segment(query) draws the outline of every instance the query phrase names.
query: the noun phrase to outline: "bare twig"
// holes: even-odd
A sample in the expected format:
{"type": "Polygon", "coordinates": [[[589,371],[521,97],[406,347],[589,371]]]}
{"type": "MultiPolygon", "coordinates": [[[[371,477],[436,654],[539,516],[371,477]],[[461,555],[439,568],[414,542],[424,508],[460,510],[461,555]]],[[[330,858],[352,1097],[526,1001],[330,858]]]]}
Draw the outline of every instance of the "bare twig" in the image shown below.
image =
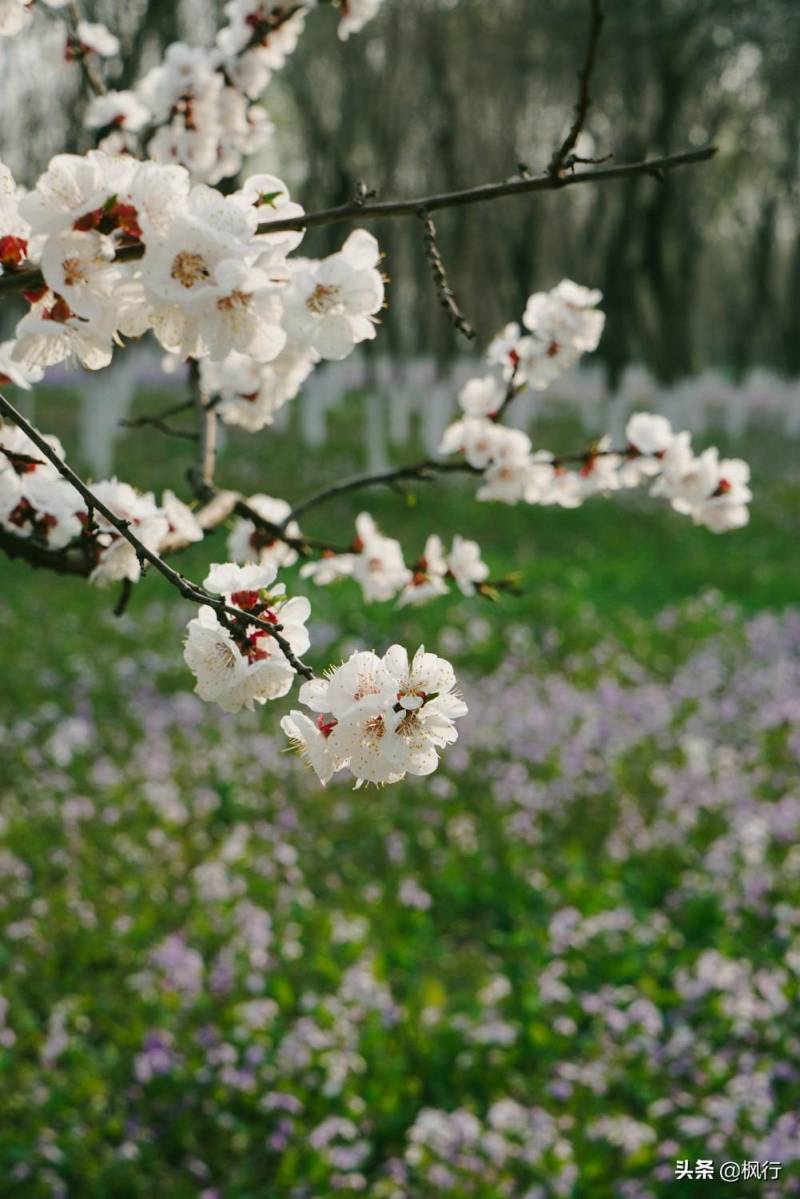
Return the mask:
{"type": "Polygon", "coordinates": [[[195,431],[176,428],[168,424],[158,416],[151,416],[128,420],[123,420],[119,422],[120,427],[134,429],[146,426],[151,427],[164,434],[176,438],[195,442],[199,440],[199,434],[195,431]]]}
{"type": "Polygon", "coordinates": [[[597,50],[604,19],[601,0],[590,0],[590,27],[584,63],[578,75],[578,98],[576,103],[574,119],[564,140],[556,150],[548,167],[548,174],[554,178],[559,178],[563,170],[583,161],[572,154],[585,124],[591,102],[590,89],[591,78],[596,60],[597,50]]]}
{"type": "MultiPolygon", "coordinates": [[[[281,232],[315,227],[352,220],[358,221],[405,217],[418,217],[420,212],[483,203],[506,197],[544,191],[550,191],[581,184],[611,181],[642,175],[661,176],[666,171],[706,161],[717,153],[715,146],[636,162],[556,175],[547,173],[536,176],[521,175],[501,182],[407,200],[369,202],[360,204],[354,202],[293,217],[264,222],[258,226],[258,233],[281,232]]],[[[0,294],[31,290],[43,286],[44,280],[39,268],[31,266],[0,277],[0,294]]],[[[144,247],[140,242],[117,249],[115,261],[135,261],[144,255],[144,247]]]]}
{"type": "Polygon", "coordinates": [[[164,422],[171,417],[194,408],[194,399],[190,397],[155,414],[145,414],[138,417],[119,420],[119,426],[132,429],[164,422]]]}
{"type": "Polygon", "coordinates": [[[437,293],[441,304],[455,328],[469,340],[475,339],[476,332],[464,315],[450,286],[446,269],[437,244],[436,229],[433,219],[427,211],[421,210],[418,215],[424,226],[423,242],[426,256],[432,272],[437,293]]]}
{"type": "Polygon", "coordinates": [[[480,474],[480,470],[463,461],[449,462],[428,459],[418,463],[401,466],[382,471],[358,475],[331,485],[299,502],[293,509],[285,523],[296,519],[303,514],[335,497],[355,491],[381,485],[392,486],[399,482],[410,480],[425,482],[432,481],[437,474],[463,473],[480,474]]]}
{"type": "Polygon", "coordinates": [[[189,383],[192,403],[196,413],[197,440],[198,444],[196,462],[189,472],[189,480],[195,494],[199,499],[208,500],[214,495],[214,476],[216,460],[217,434],[217,415],[214,405],[204,403],[200,382],[200,371],[199,362],[192,358],[189,363],[189,383]]]}
{"type": "Polygon", "coordinates": [[[273,638],[296,673],[306,678],[313,678],[313,671],[297,658],[288,641],[282,634],[282,626],[272,624],[253,614],[231,606],[193,582],[172,567],[157,553],[146,546],[134,533],[129,522],[117,516],[57,454],[38,431],[4,396],[0,394],[0,414],[4,415],[23,431],[42,454],[75,489],[82,497],[87,505],[102,515],[121,537],[131,545],[141,564],[149,563],[185,598],[194,603],[211,607],[227,626],[233,623],[240,628],[255,625],[273,638]]]}
{"type": "Polygon", "coordinates": [[[70,0],[67,9],[68,31],[68,41],[75,59],[79,64],[85,78],[92,92],[97,96],[106,94],[107,88],[94,51],[83,49],[79,39],[78,26],[82,19],[82,15],[77,0],[70,0]]]}

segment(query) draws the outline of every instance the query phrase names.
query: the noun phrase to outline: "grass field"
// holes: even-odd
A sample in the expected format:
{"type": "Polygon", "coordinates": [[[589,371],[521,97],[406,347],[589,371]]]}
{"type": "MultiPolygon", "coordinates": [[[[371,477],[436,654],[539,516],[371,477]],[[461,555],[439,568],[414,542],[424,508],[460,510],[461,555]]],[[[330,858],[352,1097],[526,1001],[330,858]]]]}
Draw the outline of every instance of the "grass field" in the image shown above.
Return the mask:
{"type": "MultiPolygon", "coordinates": [[[[143,1199],[159,1192],[170,1199],[318,1199],[355,1193],[382,1199],[518,1199],[800,1195],[800,854],[800,632],[797,521],[800,479],[794,446],[766,432],[746,448],[756,467],[751,526],[717,538],[650,501],[595,501],[576,513],[473,504],[464,486],[350,497],[309,519],[305,532],[342,538],[364,506],[414,554],[430,531],[475,537],[497,575],[520,570],[524,594],[491,602],[448,598],[417,611],[363,604],[349,583],[313,592],[312,663],[320,668],[354,646],[427,645],[454,660],[471,710],[464,734],[435,777],[381,790],[318,789],[283,747],[277,721],[289,701],[231,719],[197,702],[181,659],[181,629],[190,612],[157,578],[141,582],[123,619],[111,615],[115,594],[1,563],[0,632],[4,649],[0,829],[0,1196],[143,1199]],[[722,1183],[722,1162],[781,1162],[778,1177],[722,1183]],[[715,1162],[712,1180],[675,1179],[676,1160],[715,1162]]],[[[220,482],[294,499],[363,464],[349,448],[364,400],[351,396],[320,459],[288,437],[231,438],[219,465],[220,482]]],[[[126,439],[119,474],[148,488],[189,465],[184,447],[141,432],[126,439]]],[[[38,406],[39,424],[75,444],[68,398],[51,396],[38,406]]],[[[224,531],[181,557],[182,569],[201,580],[208,558],[224,560],[224,531]]],[[[567,420],[550,422],[540,441],[552,449],[575,447],[576,433],[567,420]]]]}

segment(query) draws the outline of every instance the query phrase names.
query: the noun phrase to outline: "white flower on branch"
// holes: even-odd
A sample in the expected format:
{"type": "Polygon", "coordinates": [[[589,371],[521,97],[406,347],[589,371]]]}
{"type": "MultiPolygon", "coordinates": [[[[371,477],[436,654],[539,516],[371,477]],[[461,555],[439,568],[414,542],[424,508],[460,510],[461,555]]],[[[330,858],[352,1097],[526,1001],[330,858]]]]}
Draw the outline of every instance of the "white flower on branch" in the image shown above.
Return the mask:
{"type": "Polygon", "coordinates": [[[295,656],[304,653],[310,644],[305,626],[311,607],[305,596],[286,599],[284,585],[273,585],[276,574],[275,566],[252,565],[241,567],[230,564],[214,565],[205,581],[207,591],[221,595],[229,606],[239,609],[244,615],[241,621],[226,617],[225,624],[212,607],[204,605],[188,625],[183,657],[196,679],[196,692],[204,700],[217,703],[224,711],[235,712],[287,694],[293,682],[294,669],[276,640],[265,629],[246,620],[248,613],[279,628],[295,656]]]}
{"type": "Polygon", "coordinates": [[[74,313],[64,299],[46,296],[44,300],[33,307],[30,313],[19,322],[16,329],[16,344],[11,358],[27,369],[43,368],[66,361],[76,361],[90,370],[98,370],[108,366],[112,358],[113,312],[91,324],[74,313]]]}
{"type": "Polygon", "coordinates": [[[478,416],[467,416],[450,425],[444,432],[439,447],[439,454],[462,453],[470,466],[480,471],[492,463],[501,461],[510,463],[524,461],[530,451],[531,445],[529,437],[521,430],[510,429],[478,416]]]}
{"type": "Polygon", "coordinates": [[[466,539],[455,533],[451,550],[447,558],[447,567],[460,591],[466,596],[474,596],[477,586],[489,577],[489,566],[482,560],[480,547],[477,542],[466,539]]]}
{"type": "Polygon", "coordinates": [[[84,219],[95,215],[98,223],[105,217],[107,226],[111,224],[115,206],[129,198],[131,185],[137,173],[138,164],[130,157],[114,157],[99,151],[91,151],[85,155],[61,154],[51,159],[47,169],[38,179],[35,188],[20,201],[20,211],[36,234],[51,234],[75,229],[84,230],[95,227],[94,222],[84,219]]]}
{"type": "MultiPolygon", "coordinates": [[[[0,423],[0,522],[7,531],[19,537],[30,537],[54,550],[62,549],[82,533],[82,517],[85,507],[79,494],[42,455],[33,442],[16,426],[0,423]]],[[[48,437],[47,442],[59,457],[63,458],[63,448],[56,437],[48,437]]]]}
{"type": "Polygon", "coordinates": [[[93,97],[87,106],[84,123],[88,129],[99,129],[114,128],[136,133],[145,128],[151,119],[151,112],[141,101],[134,92],[129,90],[111,91],[93,97]]]}
{"type": "Polygon", "coordinates": [[[361,31],[364,26],[378,14],[383,0],[340,0],[340,17],[338,29],[338,35],[341,40],[346,40],[353,34],[361,31]]]}
{"type": "Polygon", "coordinates": [[[382,658],[368,651],[357,653],[322,680],[315,679],[300,688],[299,701],[318,715],[315,723],[298,710],[283,719],[282,728],[305,761],[314,768],[323,784],[339,769],[347,765],[357,781],[381,784],[399,781],[408,773],[425,776],[437,768],[440,749],[458,739],[454,721],[467,713],[467,707],[455,691],[455,676],[450,664],[420,647],[410,665],[406,650],[394,644],[382,658]]]}
{"type": "Polygon", "coordinates": [[[275,285],[267,274],[248,264],[256,222],[255,213],[201,185],[192,189],[186,210],[174,219],[161,239],[148,239],[142,266],[142,279],[156,336],[165,348],[184,357],[208,354],[219,359],[235,349],[265,362],[277,356],[287,340],[280,323],[282,309],[275,285]]]}
{"type": "MultiPolygon", "coordinates": [[[[240,189],[232,195],[232,199],[240,203],[247,209],[255,209],[260,222],[284,220],[304,216],[303,206],[292,201],[285,183],[276,176],[262,173],[248,177],[240,189]]],[[[263,268],[276,263],[282,265],[286,256],[300,245],[304,236],[304,229],[261,233],[256,236],[256,244],[261,252],[256,264],[263,268]]]]}
{"type": "Polygon", "coordinates": [[[20,212],[19,205],[22,197],[8,168],[0,161],[0,267],[5,271],[20,265],[28,255],[30,227],[20,212]]]}
{"type": "Polygon", "coordinates": [[[292,54],[304,29],[305,12],[302,6],[286,20],[286,0],[228,0],[224,11],[229,23],[218,32],[217,41],[221,63],[229,79],[246,95],[252,99],[257,99],[269,82],[273,72],[283,67],[288,56],[292,54]]]}
{"type": "Polygon", "coordinates": [[[695,523],[703,525],[714,532],[725,532],[745,525],[749,518],[747,505],[752,496],[749,486],[750,471],[747,463],[738,459],[720,460],[715,447],[710,447],[697,457],[692,451],[688,432],[676,435],[663,455],[661,473],[651,488],[651,494],[663,496],[668,499],[675,510],[692,517],[695,523]]]}
{"type": "MultiPolygon", "coordinates": [[[[95,484],[92,491],[115,515],[127,521],[142,544],[152,551],[157,551],[170,529],[169,519],[157,506],[152,493],[140,493],[128,484],[113,478],[95,484]]],[[[89,576],[91,582],[102,587],[123,579],[136,583],[141,575],[141,563],[134,548],[101,513],[97,513],[95,519],[99,531],[98,541],[100,548],[97,564],[89,576]]]]}
{"type": "Polygon", "coordinates": [[[288,344],[270,363],[257,362],[248,356],[234,352],[218,363],[206,358],[201,361],[201,382],[204,394],[209,398],[217,397],[216,410],[224,422],[254,433],[273,423],[277,411],[295,397],[313,368],[313,360],[309,352],[288,344]]]}
{"type": "Polygon", "coordinates": [[[191,509],[173,493],[170,489],[163,491],[161,511],[168,524],[168,530],[158,547],[160,551],[174,538],[181,545],[199,542],[203,540],[204,532],[191,509]]]}
{"type": "MultiPolygon", "coordinates": [[[[246,517],[239,517],[235,521],[228,538],[227,549],[232,559],[237,562],[257,562],[262,565],[272,565],[278,568],[290,566],[297,560],[297,553],[293,548],[267,530],[260,528],[246,517]]],[[[267,521],[281,527],[291,511],[290,505],[284,500],[257,493],[247,498],[247,505],[267,521]]],[[[293,538],[300,537],[300,529],[296,522],[289,522],[285,530],[286,535],[293,538]]]]}
{"type": "Polygon", "coordinates": [[[568,280],[563,281],[549,292],[529,296],[522,322],[531,334],[521,339],[516,350],[519,357],[517,380],[538,390],[545,388],[567,369],[575,364],[582,354],[597,348],[606,318],[596,307],[602,296],[598,290],[585,288],[568,280]]]}
{"type": "Polygon", "coordinates": [[[305,260],[289,264],[294,267],[285,301],[284,325],[289,335],[315,351],[324,359],[340,360],[346,357],[357,343],[375,338],[376,315],[382,306],[384,298],[384,281],[377,267],[380,256],[378,244],[373,236],[360,228],[349,235],[340,251],[320,261],[305,260]]]}
{"type": "Polygon", "coordinates": [[[10,383],[24,390],[30,390],[32,385],[40,381],[45,374],[40,367],[26,367],[13,359],[12,355],[16,342],[10,340],[0,343],[0,388],[10,383]]]}
{"type": "Polygon", "coordinates": [[[77,317],[92,324],[108,324],[108,312],[113,309],[114,293],[122,278],[120,270],[112,264],[114,252],[110,239],[96,232],[70,232],[47,238],[41,258],[42,274],[52,291],[63,298],[77,317]]]}
{"type": "Polygon", "coordinates": [[[352,553],[339,554],[329,550],[323,552],[319,559],[304,563],[300,570],[301,577],[311,579],[317,586],[325,586],[336,582],[343,578],[352,577],[356,555],[352,553]]]}
{"type": "Polygon", "coordinates": [[[411,573],[404,562],[402,548],[399,542],[382,534],[370,514],[363,512],[356,518],[356,534],[355,551],[352,562],[352,575],[361,586],[365,601],[386,601],[393,598],[411,580],[411,573]]]}
{"type": "Polygon", "coordinates": [[[114,57],[119,53],[120,47],[119,39],[103,24],[81,20],[76,25],[76,39],[81,52],[90,52],[102,57],[114,57]]]}
{"type": "Polygon", "coordinates": [[[447,594],[448,590],[446,579],[448,564],[444,554],[441,539],[438,535],[434,534],[427,538],[423,554],[416,564],[411,577],[398,598],[397,603],[398,607],[409,605],[420,605],[437,596],[447,594]]]}
{"type": "Polygon", "coordinates": [[[505,389],[495,376],[488,375],[478,378],[474,378],[468,381],[461,390],[458,396],[459,405],[467,417],[484,418],[494,417],[502,405],[505,397],[505,389]]]}
{"type": "Polygon", "coordinates": [[[585,353],[597,348],[604,325],[604,314],[596,309],[602,294],[565,279],[549,292],[540,292],[529,296],[522,322],[530,332],[525,336],[517,323],[508,324],[491,342],[487,352],[488,362],[502,366],[506,379],[514,378],[515,384],[526,384],[537,390],[545,389],[585,353]]]}
{"type": "Polygon", "coordinates": [[[32,16],[32,6],[29,0],[0,0],[0,36],[14,36],[27,26],[32,16]]]}

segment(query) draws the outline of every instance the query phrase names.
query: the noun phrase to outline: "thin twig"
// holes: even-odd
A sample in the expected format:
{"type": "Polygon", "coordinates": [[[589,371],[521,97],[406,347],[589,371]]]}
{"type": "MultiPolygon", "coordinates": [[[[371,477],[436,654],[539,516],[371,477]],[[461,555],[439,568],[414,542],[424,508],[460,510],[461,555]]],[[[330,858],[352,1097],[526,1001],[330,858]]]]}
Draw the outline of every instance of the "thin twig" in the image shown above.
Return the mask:
{"type": "Polygon", "coordinates": [[[98,57],[94,51],[82,49],[77,28],[83,17],[77,0],[70,0],[67,10],[68,18],[68,40],[72,48],[73,53],[94,96],[106,95],[107,89],[104,78],[97,61],[98,57]]]}
{"type": "Polygon", "coordinates": [[[270,635],[278,645],[295,672],[310,680],[314,672],[295,656],[290,644],[282,634],[282,626],[270,624],[259,617],[229,605],[174,569],[155,552],[147,547],[134,533],[129,522],[117,516],[55,452],[45,439],[4,396],[0,394],[0,412],[20,428],[44,456],[83,498],[87,505],[101,514],[123,539],[131,545],[141,564],[148,562],[186,599],[197,604],[209,606],[230,625],[230,617],[241,627],[255,625],[270,635]]]}
{"type": "Polygon", "coordinates": [[[157,416],[152,416],[128,420],[122,420],[118,422],[122,428],[134,429],[147,426],[153,428],[166,435],[195,442],[199,440],[199,435],[196,431],[179,429],[167,424],[163,419],[157,416]]]}
{"type": "MultiPolygon", "coordinates": [[[[431,211],[493,201],[500,198],[536,192],[557,190],[579,184],[612,181],[642,175],[659,176],[669,170],[706,161],[716,154],[716,148],[712,146],[647,160],[557,175],[519,176],[500,182],[407,200],[377,201],[360,204],[354,202],[293,217],[263,222],[257,227],[260,234],[304,229],[352,220],[361,221],[405,217],[417,217],[421,211],[431,211]]],[[[44,280],[39,268],[31,266],[0,277],[0,294],[34,289],[43,285],[44,280]]],[[[117,249],[115,261],[127,262],[142,258],[145,248],[140,242],[117,249]]]]}
{"type": "Polygon", "coordinates": [[[418,213],[425,230],[423,240],[424,250],[433,275],[435,287],[441,304],[455,328],[468,340],[475,339],[476,332],[463,313],[450,286],[446,268],[438,247],[436,236],[436,229],[433,219],[427,211],[423,210],[418,213]]]}
{"type": "Polygon", "coordinates": [[[471,466],[466,461],[446,462],[431,459],[427,459],[421,462],[352,477],[332,485],[300,501],[292,510],[283,527],[291,521],[332,498],[355,491],[382,485],[391,486],[404,480],[431,481],[437,474],[466,473],[478,474],[482,473],[479,469],[471,466]]]}
{"type": "Polygon", "coordinates": [[[578,97],[576,102],[574,119],[564,140],[554,153],[548,168],[548,174],[554,178],[559,178],[563,170],[583,160],[579,159],[572,154],[585,123],[591,103],[590,88],[591,78],[596,60],[597,50],[604,19],[601,0],[590,0],[590,26],[585,59],[578,76],[578,97]]]}
{"type": "Polygon", "coordinates": [[[164,421],[175,415],[188,411],[194,407],[194,399],[190,397],[157,413],[150,415],[145,414],[138,417],[125,419],[118,422],[122,427],[133,428],[149,425],[156,421],[164,421]]]}

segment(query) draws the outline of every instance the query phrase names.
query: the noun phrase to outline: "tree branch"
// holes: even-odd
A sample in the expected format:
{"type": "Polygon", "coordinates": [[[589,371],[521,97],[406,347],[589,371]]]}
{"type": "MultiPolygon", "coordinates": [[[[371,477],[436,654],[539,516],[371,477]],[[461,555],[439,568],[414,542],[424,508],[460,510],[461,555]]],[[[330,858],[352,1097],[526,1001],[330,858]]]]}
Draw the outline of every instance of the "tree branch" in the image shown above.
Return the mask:
{"type": "Polygon", "coordinates": [[[78,27],[82,17],[79,5],[77,0],[70,0],[67,9],[68,33],[68,40],[73,49],[74,56],[79,64],[85,79],[95,96],[106,95],[107,89],[103,76],[97,62],[97,55],[91,50],[82,50],[78,32],[78,27]]]}
{"type": "Polygon", "coordinates": [[[604,20],[604,14],[600,0],[590,0],[590,27],[586,53],[583,65],[578,75],[578,98],[576,103],[574,120],[564,140],[554,153],[548,168],[548,173],[551,177],[559,178],[563,170],[571,166],[575,160],[572,154],[586,120],[591,102],[590,89],[591,78],[596,60],[597,50],[604,20]]]}
{"type": "Polygon", "coordinates": [[[182,575],[162,559],[160,555],[149,548],[133,533],[129,522],[117,516],[57,454],[38,431],[4,396],[0,394],[0,412],[20,428],[28,437],[42,454],[75,489],[82,497],[89,508],[102,515],[121,537],[131,545],[141,563],[149,563],[186,599],[197,604],[210,606],[228,627],[232,622],[240,627],[255,625],[273,638],[296,673],[308,679],[313,678],[313,671],[296,657],[288,641],[282,634],[282,626],[270,624],[259,617],[231,606],[182,575]]]}
{"type": "Polygon", "coordinates": [[[463,313],[450,286],[446,268],[438,247],[436,236],[436,229],[433,219],[427,211],[423,210],[418,213],[424,227],[423,243],[426,257],[430,266],[439,300],[453,326],[469,340],[475,339],[476,332],[463,313]]]}
{"type": "Polygon", "coordinates": [[[292,510],[283,527],[291,521],[332,498],[355,491],[381,485],[391,486],[404,480],[432,481],[437,474],[465,473],[480,474],[480,470],[463,461],[449,462],[427,459],[421,462],[398,467],[382,471],[355,476],[332,485],[299,502],[292,510]]]}
{"type": "MultiPolygon", "coordinates": [[[[259,234],[304,229],[352,220],[363,221],[405,217],[418,217],[421,212],[488,202],[505,197],[560,189],[580,184],[611,181],[642,175],[660,176],[670,170],[707,161],[717,153],[716,147],[712,146],[636,162],[567,173],[554,176],[547,173],[536,176],[517,176],[501,182],[405,200],[359,203],[353,202],[291,218],[263,222],[258,227],[259,234]]],[[[0,277],[0,294],[37,289],[45,283],[40,269],[30,266],[0,277]]],[[[122,262],[137,260],[144,255],[144,246],[139,242],[116,250],[115,261],[122,262]]]]}

